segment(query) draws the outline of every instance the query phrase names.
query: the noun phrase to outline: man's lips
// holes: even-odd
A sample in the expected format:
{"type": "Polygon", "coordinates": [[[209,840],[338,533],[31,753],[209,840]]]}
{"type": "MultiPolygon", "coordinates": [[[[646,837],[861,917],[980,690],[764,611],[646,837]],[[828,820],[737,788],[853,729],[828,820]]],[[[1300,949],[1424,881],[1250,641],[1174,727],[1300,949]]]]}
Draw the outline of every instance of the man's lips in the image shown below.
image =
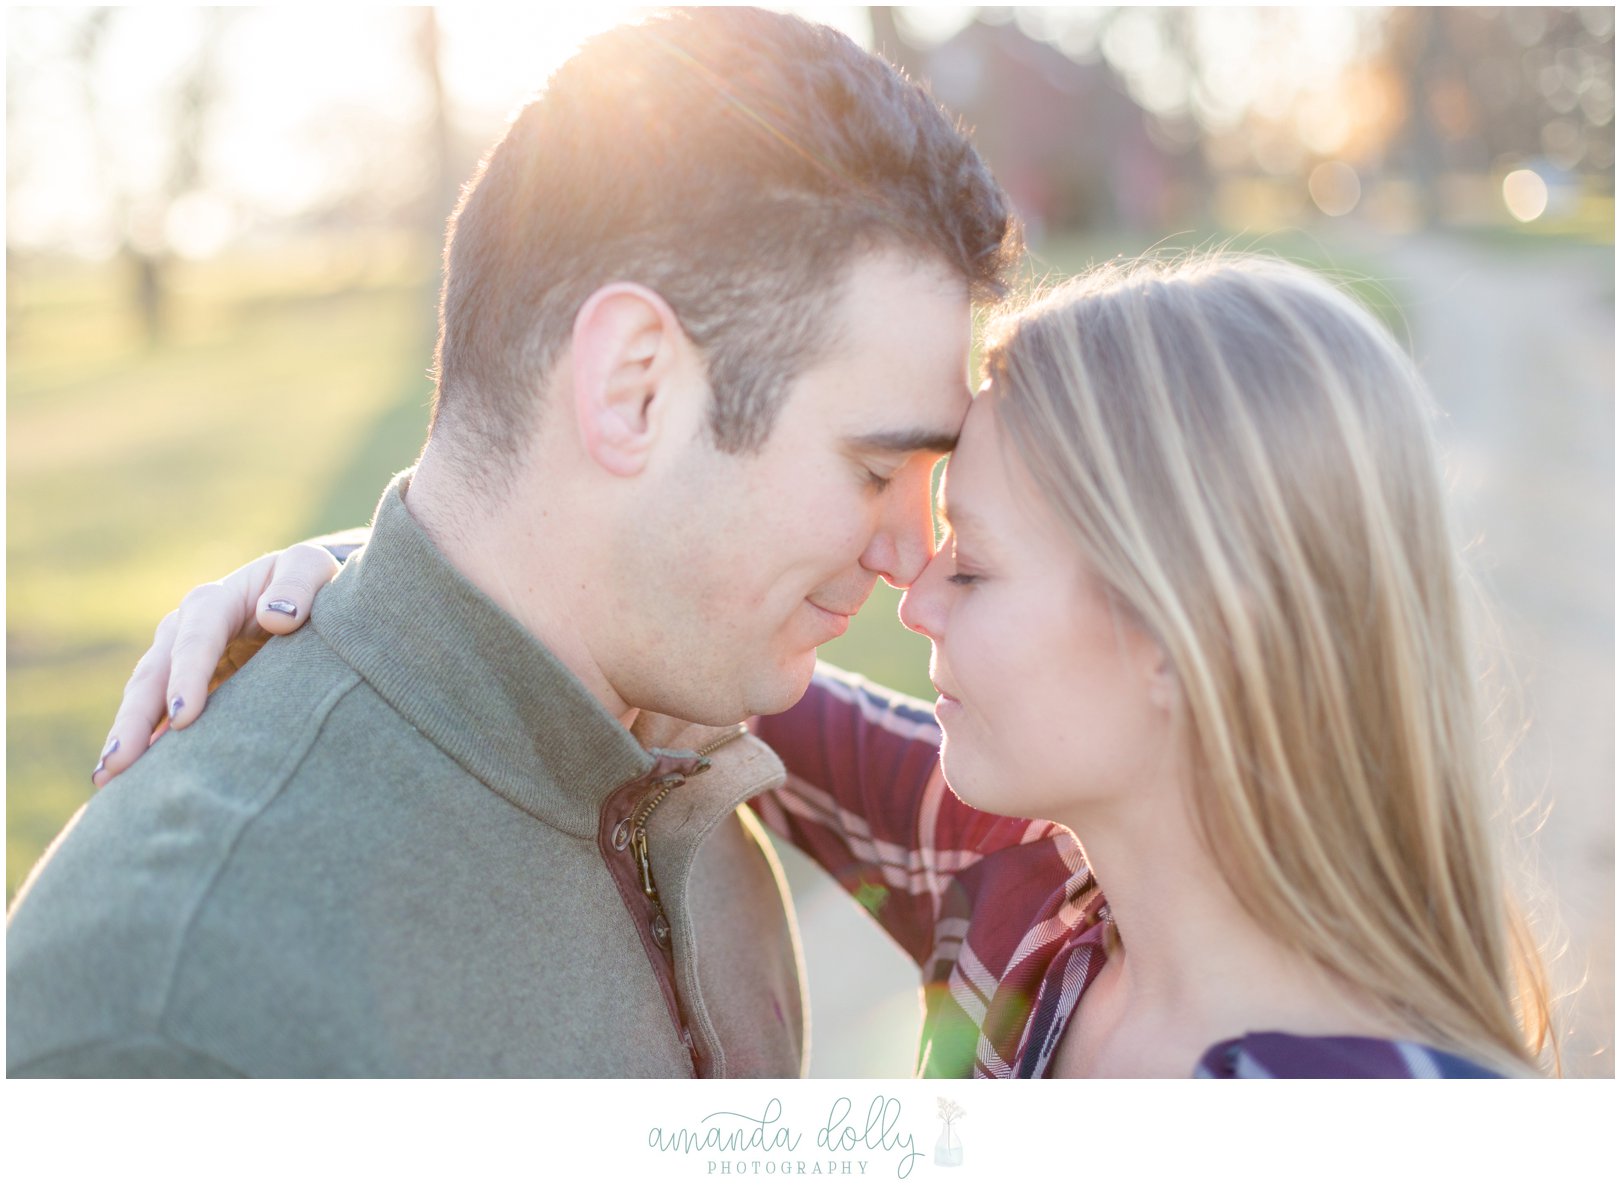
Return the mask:
{"type": "Polygon", "coordinates": [[[829,631],[835,636],[842,635],[847,628],[851,617],[859,610],[859,606],[849,611],[838,611],[823,606],[807,598],[806,603],[823,618],[829,631]]]}
{"type": "Polygon", "coordinates": [[[859,612],[862,605],[858,604],[850,610],[840,610],[822,605],[812,600],[806,599],[810,604],[817,609],[829,615],[849,619],[859,612]]]}

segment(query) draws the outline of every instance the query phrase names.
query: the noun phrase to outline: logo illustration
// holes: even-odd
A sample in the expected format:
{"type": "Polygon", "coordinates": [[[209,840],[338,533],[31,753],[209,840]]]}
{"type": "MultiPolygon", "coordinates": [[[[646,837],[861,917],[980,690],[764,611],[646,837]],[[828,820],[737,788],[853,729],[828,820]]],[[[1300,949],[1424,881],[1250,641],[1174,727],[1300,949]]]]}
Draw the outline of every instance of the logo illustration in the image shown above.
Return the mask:
{"type": "Polygon", "coordinates": [[[937,1101],[938,1107],[937,1112],[943,1123],[943,1128],[935,1148],[934,1164],[941,1166],[953,1167],[962,1165],[963,1157],[961,1139],[954,1132],[952,1124],[966,1114],[963,1108],[955,1102],[941,1096],[937,1101]]]}

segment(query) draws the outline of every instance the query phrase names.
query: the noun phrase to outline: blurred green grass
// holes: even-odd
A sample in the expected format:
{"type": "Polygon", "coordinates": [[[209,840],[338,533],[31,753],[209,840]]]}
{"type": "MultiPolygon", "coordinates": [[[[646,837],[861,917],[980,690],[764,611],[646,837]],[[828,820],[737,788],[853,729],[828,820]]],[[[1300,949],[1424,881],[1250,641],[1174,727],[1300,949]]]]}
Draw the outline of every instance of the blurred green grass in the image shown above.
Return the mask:
{"type": "MultiPolygon", "coordinates": [[[[194,584],[223,575],[258,554],[304,537],[365,522],[390,474],[412,462],[424,436],[431,388],[426,376],[433,338],[433,254],[421,244],[218,260],[177,270],[169,335],[160,347],[148,347],[125,295],[128,284],[118,265],[14,264],[8,277],[7,902],[50,840],[92,791],[88,779],[127,677],[157,622],[194,584]]],[[[898,625],[899,593],[882,584],[843,638],[822,650],[827,660],[929,700],[928,642],[898,625]]],[[[1120,252],[1139,252],[1154,245],[1119,236],[1051,242],[1034,260],[1038,273],[1057,277],[1120,252]]],[[[1357,272],[1356,262],[1299,235],[1246,243],[1339,271],[1357,272]]],[[[1394,297],[1376,282],[1357,291],[1400,330],[1394,297]]],[[[1189,234],[1164,244],[1173,250],[1231,241],[1189,234]]]]}
{"type": "Polygon", "coordinates": [[[119,266],[13,264],[8,280],[7,901],[45,846],[92,790],[88,779],[126,678],[160,617],[190,588],[267,550],[317,531],[366,521],[389,474],[412,461],[426,426],[432,301],[428,272],[400,254],[384,252],[361,268],[345,258],[235,260],[185,266],[176,273],[169,334],[160,347],[149,347],[125,296],[119,266]]]}

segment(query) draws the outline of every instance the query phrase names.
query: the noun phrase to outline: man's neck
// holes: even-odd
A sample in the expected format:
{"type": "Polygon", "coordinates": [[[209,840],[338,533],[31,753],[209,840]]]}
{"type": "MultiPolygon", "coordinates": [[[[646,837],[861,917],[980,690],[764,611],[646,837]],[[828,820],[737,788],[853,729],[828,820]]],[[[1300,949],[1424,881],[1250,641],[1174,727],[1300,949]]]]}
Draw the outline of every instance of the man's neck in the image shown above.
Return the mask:
{"type": "MultiPolygon", "coordinates": [[[[541,557],[567,557],[576,555],[548,537],[546,522],[558,523],[561,518],[534,514],[516,515],[513,508],[492,507],[481,494],[471,492],[455,467],[431,448],[425,451],[404,493],[406,507],[439,552],[468,581],[520,623],[584,684],[587,690],[628,729],[639,713],[619,696],[593,659],[587,642],[565,604],[557,583],[547,581],[525,562],[541,557]]],[[[569,584],[575,585],[576,574],[569,574],[569,584]]]]}

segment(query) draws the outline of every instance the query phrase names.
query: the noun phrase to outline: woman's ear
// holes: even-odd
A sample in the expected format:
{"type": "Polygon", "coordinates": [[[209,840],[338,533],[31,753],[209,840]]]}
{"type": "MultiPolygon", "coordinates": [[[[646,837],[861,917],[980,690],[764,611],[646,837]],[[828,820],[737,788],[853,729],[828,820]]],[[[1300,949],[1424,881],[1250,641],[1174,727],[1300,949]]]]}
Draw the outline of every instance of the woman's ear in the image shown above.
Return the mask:
{"type": "Polygon", "coordinates": [[[668,418],[669,390],[683,359],[690,357],[691,344],[670,306],[655,291],[634,283],[616,282],[596,290],[579,309],[571,335],[570,378],[576,420],[586,453],[605,470],[620,477],[641,474],[668,418]]]}
{"type": "Polygon", "coordinates": [[[1150,639],[1145,647],[1147,690],[1151,704],[1161,711],[1170,712],[1175,710],[1180,696],[1180,686],[1174,670],[1164,649],[1157,641],[1150,639]]]}

